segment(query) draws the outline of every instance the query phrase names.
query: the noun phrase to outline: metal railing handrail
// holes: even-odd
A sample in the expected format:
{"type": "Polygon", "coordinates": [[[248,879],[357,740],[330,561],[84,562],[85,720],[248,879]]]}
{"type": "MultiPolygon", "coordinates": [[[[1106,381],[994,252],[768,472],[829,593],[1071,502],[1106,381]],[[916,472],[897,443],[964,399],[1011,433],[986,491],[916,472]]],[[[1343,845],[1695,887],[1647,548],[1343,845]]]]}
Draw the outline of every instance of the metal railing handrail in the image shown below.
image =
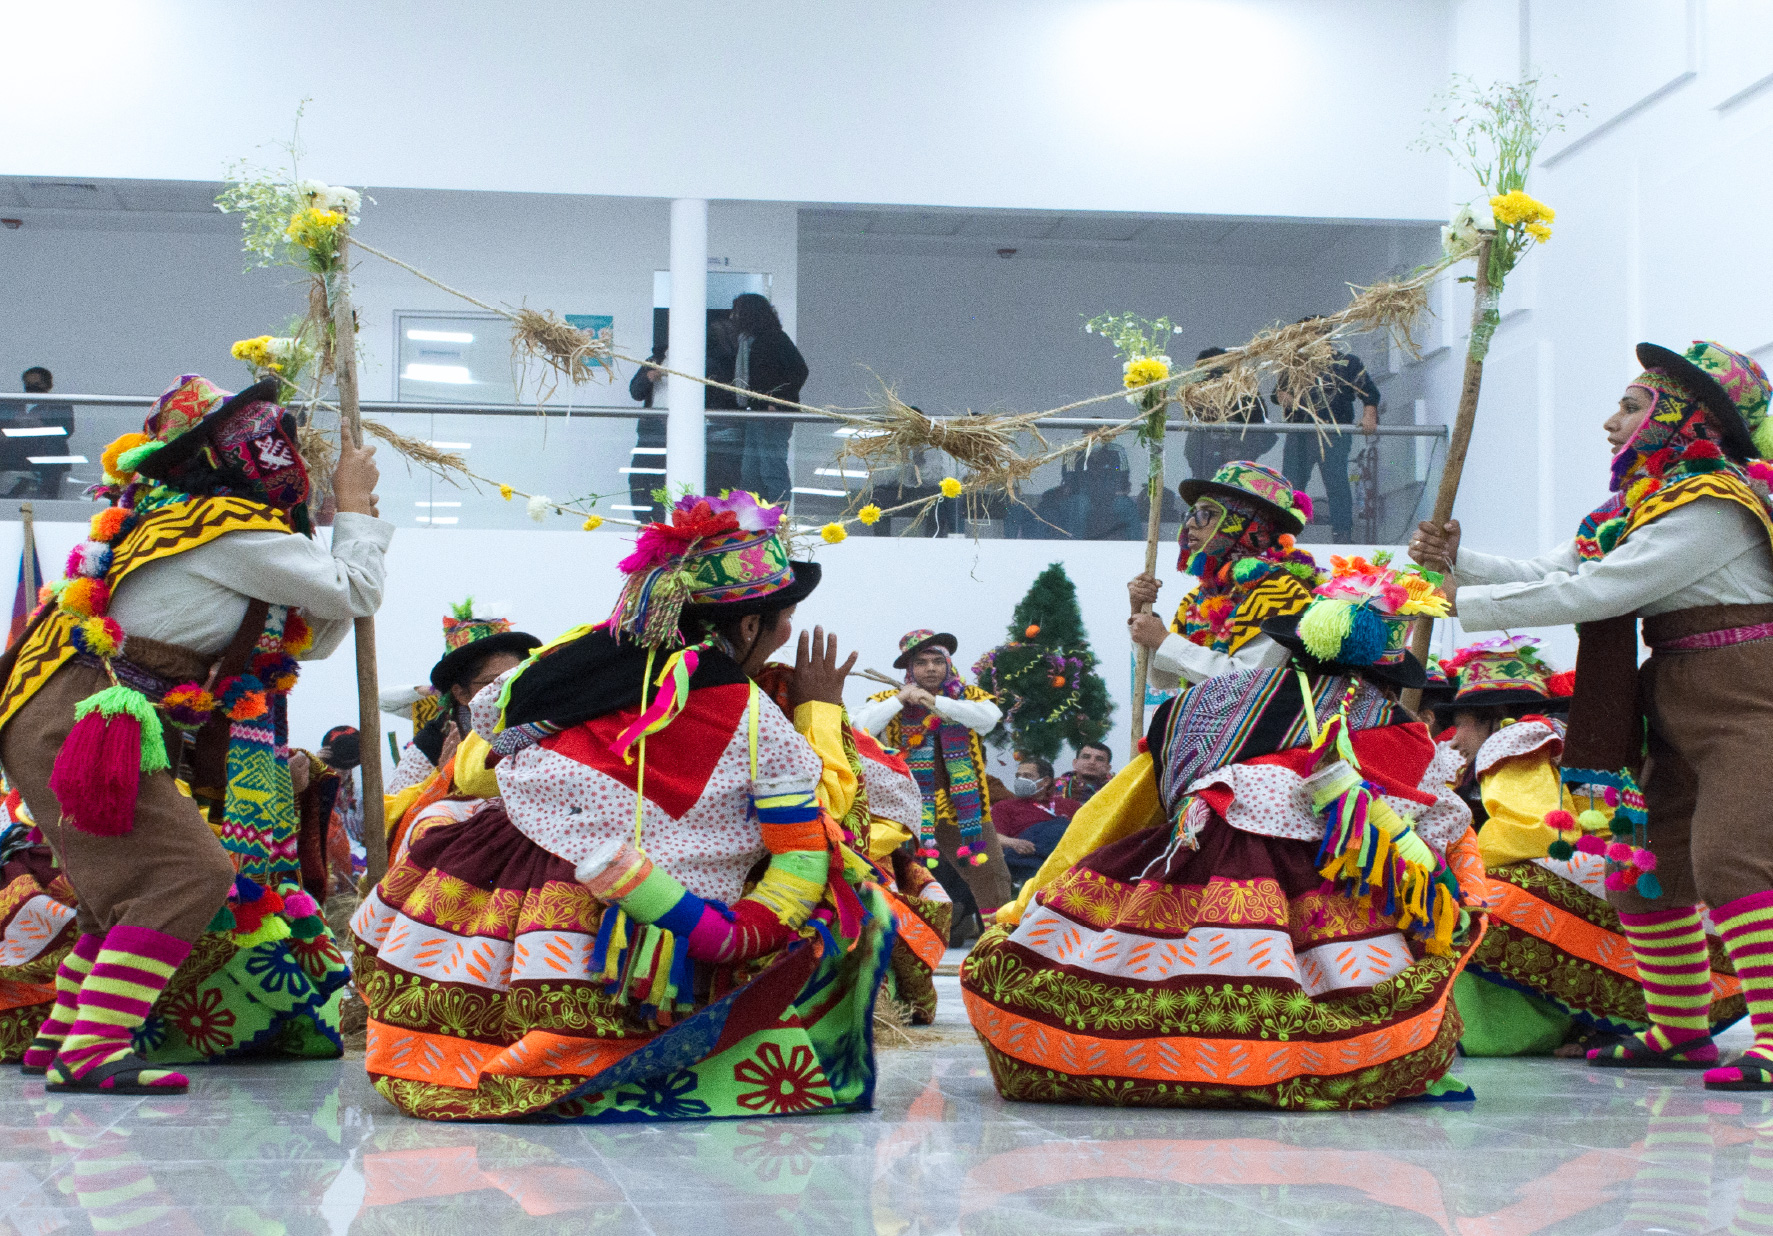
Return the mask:
{"type": "MultiPolygon", "coordinates": [[[[359,405],[364,413],[442,413],[450,415],[571,416],[618,419],[668,416],[668,409],[607,405],[455,404],[365,400],[359,405]]],[[[1167,423],[1168,432],[1315,434],[1366,436],[1358,425],[1263,421],[1202,423],[1175,418],[1167,423]]],[[[47,404],[110,407],[148,407],[158,396],[114,395],[44,394],[0,392],[0,404],[47,404]]],[[[775,413],[760,411],[709,410],[704,415],[725,420],[787,420],[799,423],[821,423],[828,419],[812,413],[775,413]]],[[[1448,438],[1450,430],[1447,425],[1380,425],[1374,431],[1377,436],[1448,438]]],[[[1123,422],[1117,418],[1055,417],[1040,422],[1041,427],[1091,430],[1123,422]]],[[[961,416],[932,416],[933,420],[965,419],[961,416]]]]}

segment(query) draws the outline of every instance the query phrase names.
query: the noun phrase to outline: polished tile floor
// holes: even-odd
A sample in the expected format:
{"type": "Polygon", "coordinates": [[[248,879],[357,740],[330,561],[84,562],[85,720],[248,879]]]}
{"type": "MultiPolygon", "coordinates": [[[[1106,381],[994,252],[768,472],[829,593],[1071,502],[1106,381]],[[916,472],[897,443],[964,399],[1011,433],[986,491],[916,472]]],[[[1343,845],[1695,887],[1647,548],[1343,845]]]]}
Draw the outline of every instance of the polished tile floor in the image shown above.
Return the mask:
{"type": "Polygon", "coordinates": [[[427,1124],[402,1118],[369,1087],[355,1060],[197,1069],[190,1095],[165,1099],[60,1099],[9,1070],[0,1077],[0,1233],[187,1232],[243,1234],[573,1232],[890,1236],[1004,1233],[1308,1232],[1509,1234],[1526,1233],[1773,1231],[1773,1101],[1707,1096],[1693,1073],[1599,1073],[1570,1060],[1464,1061],[1458,1073],[1478,1091],[1476,1104],[1407,1106],[1365,1114],[1172,1113],[1006,1104],[996,1096],[960,1011],[957,979],[943,979],[943,1024],[918,1032],[915,1046],[883,1044],[876,1112],[847,1117],[615,1127],[427,1124]]]}

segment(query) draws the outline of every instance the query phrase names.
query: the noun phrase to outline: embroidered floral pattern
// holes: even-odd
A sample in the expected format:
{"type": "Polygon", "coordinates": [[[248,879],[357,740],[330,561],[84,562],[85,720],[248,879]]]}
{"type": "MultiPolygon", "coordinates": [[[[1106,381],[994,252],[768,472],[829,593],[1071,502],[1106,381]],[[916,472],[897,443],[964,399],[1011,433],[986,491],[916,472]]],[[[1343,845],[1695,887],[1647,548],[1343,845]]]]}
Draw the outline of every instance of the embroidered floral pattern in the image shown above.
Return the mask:
{"type": "Polygon", "coordinates": [[[765,1041],[759,1048],[755,1056],[739,1063],[734,1070],[734,1078],[737,1083],[759,1086],[757,1090],[738,1093],[737,1101],[743,1108],[765,1114],[781,1114],[808,1110],[829,1104],[829,1087],[815,1055],[809,1047],[795,1045],[785,1058],[777,1043],[765,1041]]]}
{"type": "Polygon", "coordinates": [[[222,992],[215,987],[171,994],[161,1001],[160,1011],[168,1026],[178,1031],[195,1050],[206,1055],[218,1055],[234,1043],[233,1029],[236,1020],[234,1012],[224,1006],[222,992]]]}

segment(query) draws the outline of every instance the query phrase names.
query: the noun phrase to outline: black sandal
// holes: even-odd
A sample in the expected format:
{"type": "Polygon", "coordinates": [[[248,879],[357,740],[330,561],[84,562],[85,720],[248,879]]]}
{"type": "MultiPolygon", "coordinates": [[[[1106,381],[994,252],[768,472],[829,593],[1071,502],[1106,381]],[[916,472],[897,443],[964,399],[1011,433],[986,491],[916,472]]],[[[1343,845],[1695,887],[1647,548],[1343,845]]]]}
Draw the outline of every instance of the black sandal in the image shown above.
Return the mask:
{"type": "Polygon", "coordinates": [[[160,1066],[150,1065],[132,1052],[127,1052],[108,1063],[96,1066],[78,1079],[70,1079],[58,1062],[45,1088],[48,1092],[112,1095],[168,1095],[186,1093],[189,1082],[178,1084],[144,1084],[139,1079],[143,1071],[177,1072],[160,1066]],[[107,1087],[101,1083],[113,1078],[118,1079],[107,1087]]]}
{"type": "Polygon", "coordinates": [[[1729,1065],[1709,1070],[1705,1075],[1704,1088],[1708,1090],[1725,1091],[1773,1091],[1773,1064],[1760,1057],[1750,1057],[1746,1055],[1729,1065]]]}
{"type": "Polygon", "coordinates": [[[1591,1050],[1588,1056],[1588,1066],[1602,1068],[1709,1070],[1719,1066],[1715,1050],[1710,1060],[1691,1060],[1683,1058],[1688,1052],[1714,1046],[1710,1036],[1688,1039],[1662,1050],[1652,1049],[1639,1034],[1626,1037],[1611,1045],[1591,1050]]]}
{"type": "MultiPolygon", "coordinates": [[[[52,1058],[61,1045],[61,1040],[48,1038],[40,1035],[35,1037],[27,1049],[27,1054],[32,1051],[47,1051],[52,1058]]],[[[21,1073],[28,1076],[39,1076],[47,1074],[49,1065],[35,1066],[24,1063],[21,1059],[20,1069],[21,1073]]]]}

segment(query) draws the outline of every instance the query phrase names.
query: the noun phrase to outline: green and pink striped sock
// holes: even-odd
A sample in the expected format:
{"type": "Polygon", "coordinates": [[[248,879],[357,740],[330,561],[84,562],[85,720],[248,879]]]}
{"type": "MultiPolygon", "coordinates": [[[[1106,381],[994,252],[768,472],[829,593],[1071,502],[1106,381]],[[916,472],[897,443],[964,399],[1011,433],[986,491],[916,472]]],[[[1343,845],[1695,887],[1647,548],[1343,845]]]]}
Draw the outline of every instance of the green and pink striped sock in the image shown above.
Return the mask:
{"type": "MultiPolygon", "coordinates": [[[[145,1020],[176,969],[190,953],[192,944],[151,929],[122,924],[111,929],[78,993],[76,1020],[63,1040],[50,1074],[51,1083],[74,1081],[130,1052],[133,1033],[145,1020]]],[[[189,1084],[183,1074],[168,1070],[143,1070],[137,1084],[181,1089],[189,1084]]]]}
{"type": "Polygon", "coordinates": [[[27,1069],[47,1069],[76,1019],[78,992],[101,949],[104,937],[97,933],[83,933],[76,940],[72,948],[58,968],[54,980],[56,999],[48,1016],[38,1028],[36,1038],[52,1043],[47,1047],[32,1046],[25,1053],[22,1062],[27,1069]]]}

